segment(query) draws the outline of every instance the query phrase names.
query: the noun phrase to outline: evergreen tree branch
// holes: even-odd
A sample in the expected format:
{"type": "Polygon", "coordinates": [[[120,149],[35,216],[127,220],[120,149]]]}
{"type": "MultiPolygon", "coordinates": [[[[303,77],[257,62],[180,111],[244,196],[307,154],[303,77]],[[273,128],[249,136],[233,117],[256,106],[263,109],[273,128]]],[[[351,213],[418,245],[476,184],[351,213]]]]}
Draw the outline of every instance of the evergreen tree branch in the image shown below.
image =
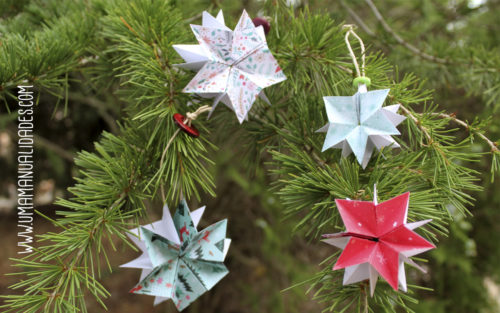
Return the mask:
{"type": "Polygon", "coordinates": [[[48,26],[34,31],[27,37],[14,33],[8,33],[2,37],[2,45],[0,45],[0,61],[3,65],[0,69],[0,96],[10,95],[10,90],[21,84],[33,84],[39,88],[60,97],[64,96],[64,91],[67,87],[68,83],[64,75],[71,71],[78,70],[80,66],[79,60],[87,54],[86,48],[93,42],[96,31],[96,16],[82,13],[86,8],[84,4],[79,1],[70,5],[59,5],[60,8],[68,8],[68,12],[62,12],[62,17],[51,21],[47,21],[48,26]]]}
{"type": "Polygon", "coordinates": [[[409,110],[403,105],[400,105],[400,109],[404,112],[406,116],[410,117],[410,118],[420,129],[425,136],[429,145],[433,143],[433,140],[428,130],[425,126],[424,127],[418,118],[409,110]]]}
{"type": "MultiPolygon", "coordinates": [[[[208,150],[215,147],[205,137],[194,139],[182,135],[172,120],[172,114],[186,111],[186,102],[191,99],[180,91],[192,76],[172,67],[179,59],[170,45],[194,40],[182,26],[181,14],[164,1],[134,0],[118,0],[104,3],[97,16],[101,31],[92,40],[92,58],[81,53],[58,64],[69,66],[63,71],[52,72],[47,66],[39,72],[57,78],[84,65],[92,67],[89,72],[94,83],[109,85],[125,104],[126,115],[119,135],[105,133],[95,147],[96,153],[81,152],[75,162],[81,171],[75,186],[69,189],[74,198],[57,202],[67,208],[54,223],[62,231],[41,235],[41,248],[30,257],[15,261],[24,279],[12,287],[25,291],[23,296],[5,296],[7,312],[86,312],[84,292],[90,291],[100,304],[109,293],[97,282],[101,272],[100,257],[104,257],[107,267],[111,269],[103,243],[107,237],[114,250],[114,237],[130,245],[125,235],[129,228],[136,225],[148,202],[159,198],[157,192],[167,185],[164,202],[175,202],[182,191],[188,198],[203,191],[214,195],[214,183],[208,150]]],[[[391,88],[389,101],[400,104],[408,119],[399,126],[405,136],[397,139],[402,148],[396,152],[386,148],[375,154],[366,169],[362,169],[353,157],[343,158],[339,150],[320,151],[324,137],[314,132],[327,121],[321,96],[348,95],[353,94],[351,64],[347,56],[340,25],[335,25],[328,14],[312,14],[306,9],[297,14],[282,0],[277,0],[268,6],[276,5],[276,31],[266,37],[288,80],[265,91],[274,106],[263,108],[259,100],[252,109],[251,122],[243,124],[252,139],[248,144],[269,150],[272,156],[271,169],[277,179],[275,187],[286,209],[286,217],[297,219],[296,229],[306,229],[306,235],[314,239],[324,231],[343,229],[335,202],[339,198],[373,200],[373,185],[377,184],[380,199],[388,199],[409,190],[411,194],[408,221],[432,218],[433,222],[421,231],[429,240],[437,241],[438,235],[446,235],[451,218],[450,207],[465,215],[474,200],[470,193],[482,189],[477,183],[479,173],[467,165],[481,154],[471,151],[469,140],[458,141],[449,128],[449,119],[436,113],[436,106],[425,106],[431,101],[430,92],[411,74],[399,79],[393,67],[379,54],[367,55],[367,76],[371,77],[373,88],[391,88]],[[423,113],[415,113],[412,106],[424,104],[423,113]],[[278,32],[279,25],[287,25],[287,30],[278,32]]],[[[355,310],[396,312],[396,305],[409,312],[407,303],[415,301],[412,296],[395,292],[385,284],[378,285],[373,299],[367,297],[366,283],[342,286],[342,271],[332,271],[332,264],[339,254],[335,249],[324,263],[326,267],[310,280],[315,299],[328,305],[329,309],[339,311],[355,310]]],[[[27,79],[31,74],[23,65],[14,65],[27,79]]],[[[16,79],[9,70],[0,71],[11,83],[16,79]]],[[[208,134],[207,124],[199,123],[201,130],[208,134]]],[[[9,51],[1,56],[14,56],[9,51]]],[[[201,105],[210,102],[202,99],[201,105]]]]}
{"type": "MultiPolygon", "coordinates": [[[[391,78],[395,70],[377,55],[367,55],[367,76],[372,77],[372,89],[390,88],[389,103],[400,103],[401,110],[408,118],[400,127],[408,138],[408,142],[396,138],[402,147],[398,152],[384,148],[363,171],[352,157],[342,158],[339,150],[329,150],[319,153],[324,137],[313,131],[323,126],[325,119],[323,102],[319,96],[345,96],[355,92],[352,87],[352,73],[349,62],[340,62],[347,54],[344,47],[333,44],[343,40],[326,33],[333,27],[317,16],[302,20],[299,12],[295,20],[286,17],[277,23],[289,25],[290,35],[280,39],[278,60],[285,72],[294,73],[281,87],[293,95],[284,105],[273,109],[278,118],[271,119],[272,114],[261,115],[262,136],[269,136],[266,124],[273,123],[278,143],[270,150],[275,165],[272,171],[280,180],[274,185],[286,209],[285,216],[297,219],[295,230],[304,229],[307,236],[314,238],[327,231],[340,231],[343,227],[336,209],[335,199],[347,198],[371,201],[373,184],[378,184],[380,199],[387,199],[407,191],[411,191],[409,220],[433,219],[430,229],[422,230],[426,237],[437,242],[437,234],[446,235],[451,218],[449,207],[456,208],[459,213],[466,214],[473,201],[470,192],[482,189],[477,185],[478,173],[464,164],[477,160],[481,153],[470,153],[470,142],[466,140],[459,142],[452,134],[447,121],[432,114],[438,109],[435,105],[427,106],[432,100],[430,92],[411,73],[400,80],[391,78]],[[310,74],[308,69],[315,69],[320,63],[323,77],[328,77],[329,85],[320,78],[310,74]],[[421,104],[425,107],[422,113],[415,113],[411,107],[421,104]]],[[[331,304],[329,310],[338,311],[352,309],[362,311],[364,300],[360,285],[342,286],[339,272],[332,272],[330,264],[320,276],[314,277],[312,287],[316,289],[315,300],[331,304]]],[[[369,301],[368,310],[373,312],[377,308],[387,311],[396,311],[396,305],[407,311],[411,311],[406,303],[416,301],[412,297],[378,286],[373,299],[369,301]]],[[[269,96],[273,104],[283,98],[278,91],[269,96]]]]}
{"type": "Polygon", "coordinates": [[[112,115],[108,113],[106,108],[106,104],[95,97],[90,96],[75,92],[69,92],[68,95],[69,99],[77,101],[87,105],[96,110],[96,111],[108,126],[111,132],[115,134],[119,133],[119,128],[116,122],[116,120],[112,115]]]}
{"type": "MultiPolygon", "coordinates": [[[[91,248],[92,244],[92,240],[89,240],[86,245],[83,246],[77,250],[75,255],[72,260],[69,266],[65,266],[65,271],[71,271],[75,269],[82,261],[82,257],[86,255],[87,251],[91,248]]],[[[50,294],[46,303],[45,302],[44,310],[46,311],[50,310],[50,306],[55,299],[60,296],[59,292],[65,281],[61,276],[58,283],[50,294]]],[[[105,220],[101,218],[95,224],[90,231],[90,238],[92,238],[97,232],[101,232],[103,227],[105,226],[105,220]]],[[[118,199],[110,206],[108,210],[111,211],[115,210],[122,202],[125,198],[127,194],[123,191],[118,197],[118,199]]]]}
{"type": "MultiPolygon", "coordinates": [[[[101,273],[100,258],[104,257],[107,267],[111,270],[106,250],[103,245],[106,237],[114,250],[113,236],[118,238],[126,244],[131,245],[125,235],[131,227],[137,224],[137,217],[144,213],[144,200],[155,198],[159,185],[167,183],[169,187],[166,195],[169,201],[176,201],[183,190],[185,196],[199,195],[201,189],[213,194],[213,180],[210,169],[211,161],[207,156],[207,149],[214,146],[205,138],[194,139],[183,135],[177,136],[165,157],[159,181],[153,180],[164,144],[178,129],[171,117],[173,113],[184,110],[187,97],[178,95],[188,76],[179,71],[173,71],[172,65],[178,57],[171,47],[172,43],[181,43],[186,40],[185,31],[178,32],[179,13],[166,2],[152,2],[148,0],[107,2],[101,22],[106,25],[98,37],[107,39],[94,42],[98,46],[91,48],[99,58],[92,58],[90,65],[97,65],[89,72],[98,84],[101,78],[106,85],[110,67],[120,80],[120,95],[127,105],[126,110],[129,115],[124,121],[119,137],[106,132],[96,146],[96,153],[81,152],[74,163],[81,169],[81,176],[76,178],[77,184],[69,189],[74,196],[71,200],[59,200],[59,204],[67,208],[54,223],[63,229],[59,232],[41,235],[39,241],[42,245],[37,251],[24,259],[16,260],[16,266],[22,267],[29,263],[30,269],[16,274],[30,277],[11,287],[24,290],[24,296],[7,295],[3,308],[10,312],[86,312],[84,292],[88,290],[104,308],[102,298],[110,295],[97,280],[101,273]],[[106,43],[105,49],[99,46],[106,43]],[[136,223],[129,222],[133,217],[136,223]]],[[[200,124],[201,130],[207,130],[200,124]]]]}
{"type": "Polygon", "coordinates": [[[348,13],[354,20],[356,23],[356,25],[360,26],[366,34],[372,37],[376,36],[375,32],[370,29],[364,22],[361,17],[358,16],[355,11],[350,8],[344,0],[340,0],[341,5],[348,13]]]}
{"type": "Polygon", "coordinates": [[[375,5],[371,0],[365,0],[366,4],[370,7],[374,15],[379,22],[387,33],[391,34],[396,41],[401,45],[416,55],[424,59],[435,63],[444,64],[449,64],[450,62],[449,60],[434,56],[422,51],[413,45],[406,41],[400,36],[391,28],[375,5]]]}
{"type": "Polygon", "coordinates": [[[478,136],[484,140],[489,146],[490,148],[492,153],[496,153],[499,152],[498,145],[497,143],[492,141],[477,128],[470,125],[466,122],[457,118],[455,114],[437,113],[430,113],[433,115],[437,116],[441,118],[448,119],[453,121],[464,128],[466,130],[478,136]]]}

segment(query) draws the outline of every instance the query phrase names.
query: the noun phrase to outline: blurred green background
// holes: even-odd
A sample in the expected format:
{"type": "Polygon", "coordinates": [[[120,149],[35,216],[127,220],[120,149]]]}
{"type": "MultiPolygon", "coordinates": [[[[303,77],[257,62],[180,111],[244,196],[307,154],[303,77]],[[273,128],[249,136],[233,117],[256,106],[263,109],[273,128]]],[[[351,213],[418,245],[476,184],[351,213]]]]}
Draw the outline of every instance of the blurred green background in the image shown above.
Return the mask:
{"type": "MultiPolygon", "coordinates": [[[[384,19],[383,23],[366,1],[288,1],[297,8],[309,5],[312,12],[328,12],[337,23],[345,22],[360,25],[357,31],[367,44],[370,54],[380,50],[398,70],[395,77],[411,72],[426,80],[425,87],[434,90],[434,100],[446,111],[456,113],[459,118],[470,121],[480,118],[488,121],[488,137],[500,138],[499,110],[500,106],[500,0],[468,0],[376,1],[375,5],[384,19]]],[[[189,308],[186,312],[320,312],[323,308],[311,300],[314,290],[306,295],[307,285],[282,292],[286,288],[308,279],[320,268],[319,264],[332,250],[318,242],[309,242],[299,233],[291,235],[295,220],[283,220],[281,204],[269,189],[270,180],[265,171],[269,156],[264,154],[259,162],[261,166],[249,171],[243,162],[237,162],[244,144],[225,137],[212,139],[220,147],[216,156],[217,198],[204,197],[202,203],[211,208],[211,214],[202,219],[202,227],[229,215],[229,235],[235,243],[231,248],[227,264],[231,272],[213,291],[204,295],[189,308]]],[[[418,292],[419,303],[411,305],[416,312],[500,312],[500,224],[500,196],[498,179],[492,182],[490,174],[490,159],[486,156],[475,168],[483,174],[484,192],[474,195],[477,200],[471,210],[473,217],[465,218],[457,215],[448,238],[442,238],[437,249],[427,254],[429,271],[423,278],[425,286],[435,290],[418,292]]],[[[72,177],[77,175],[71,159],[78,150],[93,150],[93,144],[103,130],[112,131],[116,129],[116,120],[122,113],[118,99],[112,95],[95,97],[89,90],[81,89],[77,85],[68,90],[68,106],[58,97],[45,92],[39,96],[35,122],[38,146],[36,152],[37,208],[52,217],[57,208],[52,203],[56,196],[67,196],[65,189],[74,183],[72,177]]],[[[0,183],[0,235],[5,241],[0,253],[0,270],[2,274],[12,271],[8,257],[16,257],[15,193],[16,175],[14,126],[9,119],[7,109],[12,102],[0,107],[0,165],[2,176],[0,183]]],[[[151,297],[130,295],[126,286],[133,286],[139,275],[138,271],[120,269],[116,268],[102,279],[112,295],[106,302],[110,312],[175,312],[171,303],[153,309],[151,297]]],[[[25,1],[4,0],[0,6],[0,34],[15,26],[27,33],[43,26],[44,15],[57,1],[25,1]],[[29,17],[30,25],[16,25],[19,13],[29,17]]],[[[227,20],[235,22],[244,7],[253,16],[264,15],[261,1],[196,1],[178,1],[186,17],[195,15],[205,9],[223,8],[227,20]]],[[[111,262],[116,265],[126,262],[136,255],[132,250],[123,248],[122,252],[114,255],[111,262]]],[[[41,218],[36,218],[35,231],[41,233],[51,230],[52,226],[41,218]]],[[[0,281],[0,292],[4,294],[14,278],[6,277],[0,281]]],[[[101,308],[95,303],[89,303],[89,312],[102,312],[101,308]]],[[[476,142],[475,149],[486,150],[482,143],[476,142]]],[[[158,218],[159,210],[152,213],[151,220],[158,218]]]]}

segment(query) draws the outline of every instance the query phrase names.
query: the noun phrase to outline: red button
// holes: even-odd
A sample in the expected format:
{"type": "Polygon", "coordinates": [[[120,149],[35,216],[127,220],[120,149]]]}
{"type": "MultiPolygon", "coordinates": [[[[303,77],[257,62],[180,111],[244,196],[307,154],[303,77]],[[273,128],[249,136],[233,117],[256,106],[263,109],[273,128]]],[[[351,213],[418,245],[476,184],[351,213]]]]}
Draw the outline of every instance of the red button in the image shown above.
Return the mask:
{"type": "Polygon", "coordinates": [[[198,135],[200,135],[198,130],[193,126],[188,126],[188,125],[184,123],[185,117],[181,114],[177,113],[173,115],[173,118],[178,127],[184,132],[190,136],[195,138],[200,136],[198,135]]]}

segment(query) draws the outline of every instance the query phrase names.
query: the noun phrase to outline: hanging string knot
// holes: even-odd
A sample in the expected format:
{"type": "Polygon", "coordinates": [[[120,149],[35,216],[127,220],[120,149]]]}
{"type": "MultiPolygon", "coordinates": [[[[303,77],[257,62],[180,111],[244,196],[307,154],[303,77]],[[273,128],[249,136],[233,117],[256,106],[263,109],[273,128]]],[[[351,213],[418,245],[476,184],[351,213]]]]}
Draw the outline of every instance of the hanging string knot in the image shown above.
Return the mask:
{"type": "Polygon", "coordinates": [[[361,38],[356,34],[354,30],[358,27],[353,24],[345,24],[341,29],[346,30],[345,41],[354,65],[356,72],[356,77],[353,82],[353,85],[366,84],[364,85],[369,86],[371,82],[369,78],[365,76],[365,47],[363,42],[361,38]],[[358,63],[356,56],[351,46],[349,39],[350,35],[354,36],[358,41],[360,45],[361,51],[361,69],[358,63]]]}
{"type": "Polygon", "coordinates": [[[353,24],[344,24],[342,27],[343,30],[348,30],[346,31],[357,29],[357,25],[353,24]]]}
{"type": "Polygon", "coordinates": [[[186,114],[186,118],[184,121],[187,125],[191,126],[191,122],[197,119],[197,118],[200,114],[211,110],[211,107],[207,105],[206,105],[199,107],[196,111],[192,112],[187,112],[186,114]]]}

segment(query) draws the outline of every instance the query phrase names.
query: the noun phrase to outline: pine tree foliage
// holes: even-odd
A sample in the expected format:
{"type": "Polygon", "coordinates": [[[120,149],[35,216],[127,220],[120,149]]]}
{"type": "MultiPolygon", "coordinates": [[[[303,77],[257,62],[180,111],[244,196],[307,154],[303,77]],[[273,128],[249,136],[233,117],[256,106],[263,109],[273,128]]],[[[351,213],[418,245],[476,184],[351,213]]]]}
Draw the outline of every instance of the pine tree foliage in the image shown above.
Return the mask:
{"type": "MultiPolygon", "coordinates": [[[[207,135],[194,139],[181,133],[175,137],[161,162],[162,153],[177,129],[171,117],[173,113],[194,111],[187,103],[211,104],[208,100],[198,99],[180,92],[194,74],[177,69],[172,65],[181,62],[171,45],[195,42],[188,25],[192,14],[177,1],[121,0],[95,1],[34,1],[5,10],[9,23],[1,23],[2,43],[0,50],[0,89],[4,98],[12,97],[15,86],[26,81],[34,84],[39,91],[53,93],[66,100],[69,84],[84,85],[96,93],[115,92],[119,97],[124,111],[118,134],[104,133],[92,152],[80,152],[75,162],[80,170],[70,199],[61,199],[57,202],[65,208],[53,222],[61,231],[40,235],[38,251],[25,258],[14,260],[21,280],[11,287],[24,294],[5,296],[5,312],[87,312],[84,294],[90,293],[102,306],[109,293],[99,282],[102,270],[111,270],[105,243],[117,238],[134,249],[126,237],[127,230],[137,225],[149,201],[158,200],[163,186],[167,203],[173,206],[182,195],[189,199],[205,193],[215,196],[210,153],[216,148],[207,135]],[[77,71],[86,79],[77,82],[70,79],[77,71]],[[54,8],[54,14],[45,17],[46,7],[54,8]],[[28,28],[19,25],[27,25],[38,30],[27,36],[28,28]]],[[[334,21],[329,14],[290,7],[282,0],[264,2],[264,10],[271,19],[273,27],[267,38],[270,47],[288,78],[285,82],[265,90],[273,106],[258,100],[251,111],[249,121],[240,126],[236,123],[232,112],[219,107],[213,120],[196,124],[203,133],[227,136],[237,133],[248,142],[247,158],[255,160],[267,151],[272,157],[266,166],[275,182],[273,187],[286,208],[285,216],[296,221],[296,229],[305,231],[312,244],[318,245],[319,234],[343,229],[335,203],[336,198],[372,200],[377,186],[379,200],[383,201],[407,191],[411,191],[409,221],[432,218],[433,222],[419,233],[434,242],[447,235],[455,210],[466,217],[475,199],[470,194],[481,189],[478,183],[479,173],[470,166],[484,157],[484,153],[473,151],[471,145],[476,137],[489,140],[483,133],[484,122],[466,123],[467,138],[457,136],[456,117],[441,110],[432,98],[432,92],[413,74],[399,75],[398,68],[391,65],[383,55],[370,47],[365,71],[372,81],[371,89],[391,88],[386,105],[398,103],[407,120],[398,127],[403,135],[396,139],[402,148],[398,150],[384,149],[375,155],[364,171],[353,157],[341,158],[340,150],[320,151],[325,136],[314,132],[327,121],[322,96],[354,95],[352,62],[348,56],[341,21],[334,21]]],[[[381,282],[372,299],[368,296],[366,282],[342,287],[342,272],[330,270],[339,253],[332,249],[332,255],[323,262],[323,269],[307,282],[318,301],[324,303],[327,310],[337,312],[395,312],[400,309],[411,311],[407,304],[416,301],[412,295],[422,287],[410,285],[408,294],[394,291],[381,282]]],[[[492,148],[493,170],[498,170],[499,152],[492,148]]],[[[227,24],[234,25],[236,18],[226,16],[227,24]]],[[[359,47],[355,46],[356,55],[360,55],[359,47]]]]}
{"type": "Polygon", "coordinates": [[[487,105],[494,107],[494,111],[497,112],[500,93],[500,83],[497,70],[500,66],[498,55],[498,36],[494,35],[498,31],[497,14],[500,3],[496,1],[476,1],[462,0],[451,2],[445,0],[412,2],[390,1],[381,2],[369,0],[345,1],[336,2],[337,7],[332,9],[341,11],[342,18],[353,18],[364,22],[359,24],[364,34],[371,37],[376,46],[387,51],[392,50],[407,56],[407,62],[401,63],[402,67],[418,73],[426,73],[428,78],[439,84],[462,88],[470,95],[475,95],[487,105]],[[422,40],[426,43],[420,48],[413,43],[422,40]],[[408,11],[412,13],[412,19],[407,18],[408,11]]]}
{"type": "MultiPolygon", "coordinates": [[[[170,45],[184,41],[185,32],[179,31],[180,14],[166,2],[141,1],[130,3],[123,1],[94,3],[94,23],[99,17],[99,25],[92,29],[73,22],[86,20],[82,17],[64,18],[40,34],[48,37],[43,42],[53,42],[61,52],[50,50],[53,57],[46,60],[43,53],[38,55],[42,67],[32,70],[29,63],[37,60],[29,57],[18,63],[4,62],[15,66],[4,77],[2,86],[6,89],[21,82],[18,77],[32,81],[43,91],[52,91],[53,87],[64,88],[66,81],[61,81],[61,75],[70,70],[83,70],[96,85],[100,76],[110,77],[106,70],[112,69],[122,97],[127,100],[125,107],[129,117],[123,121],[119,137],[105,132],[102,139],[95,146],[96,153],[81,152],[74,163],[82,169],[76,185],[69,191],[75,196],[71,199],[58,201],[69,210],[60,213],[62,217],[53,223],[63,228],[61,232],[42,235],[39,240],[43,244],[38,251],[30,256],[30,261],[19,260],[18,266],[24,267],[27,262],[33,262],[27,271],[21,273],[32,278],[18,283],[12,288],[24,290],[25,296],[6,299],[9,309],[21,312],[68,312],[85,311],[84,290],[89,290],[98,300],[109,295],[99,284],[97,278],[100,274],[99,257],[107,258],[103,243],[112,236],[117,236],[128,243],[125,234],[130,227],[130,218],[141,215],[144,207],[143,201],[155,196],[160,184],[165,184],[168,198],[172,204],[180,198],[180,189],[188,199],[193,195],[198,197],[201,190],[213,194],[213,179],[206,166],[212,164],[205,154],[214,147],[207,139],[195,140],[186,136],[178,136],[166,155],[163,167],[159,166],[162,151],[176,129],[171,117],[172,113],[185,110],[185,96],[178,96],[179,91],[187,81],[187,76],[172,68],[175,53],[170,45]],[[80,47],[72,42],[81,43],[82,47],[88,45],[84,57],[96,59],[96,66],[88,68],[79,62],[69,64],[62,52],[76,56],[80,47]],[[82,29],[94,36],[88,42],[67,37],[54,42],[50,36],[60,32],[59,26],[74,36],[83,36],[82,29]],[[40,269],[53,263],[59,265],[58,271],[47,272],[40,269]],[[111,42],[104,51],[90,44],[91,40],[104,45],[105,41],[111,42]],[[99,51],[94,57],[89,53],[99,51]],[[67,53],[69,44],[71,53],[67,53]],[[39,74],[43,79],[36,79],[39,74]]],[[[18,45],[21,38],[27,47],[35,46],[39,37],[27,39],[14,35],[3,47],[3,57],[7,60],[18,54],[8,49],[18,45]]],[[[79,7],[72,7],[77,15],[79,7]]],[[[64,90],[59,90],[60,95],[64,95],[64,90]]]]}
{"type": "Polygon", "coordinates": [[[63,6],[58,6],[55,0],[51,6],[56,14],[45,19],[37,14],[47,14],[42,12],[42,8],[34,6],[28,6],[32,12],[13,17],[0,27],[0,31],[5,34],[2,39],[2,45],[0,49],[0,61],[2,65],[0,72],[1,87],[3,95],[11,95],[10,89],[25,82],[32,82],[47,92],[63,97],[68,84],[68,78],[67,73],[79,67],[85,53],[85,47],[90,45],[95,29],[95,19],[84,14],[85,7],[83,3],[75,4],[70,10],[63,6]],[[39,28],[30,34],[29,40],[25,35],[29,27],[39,28]]]}

